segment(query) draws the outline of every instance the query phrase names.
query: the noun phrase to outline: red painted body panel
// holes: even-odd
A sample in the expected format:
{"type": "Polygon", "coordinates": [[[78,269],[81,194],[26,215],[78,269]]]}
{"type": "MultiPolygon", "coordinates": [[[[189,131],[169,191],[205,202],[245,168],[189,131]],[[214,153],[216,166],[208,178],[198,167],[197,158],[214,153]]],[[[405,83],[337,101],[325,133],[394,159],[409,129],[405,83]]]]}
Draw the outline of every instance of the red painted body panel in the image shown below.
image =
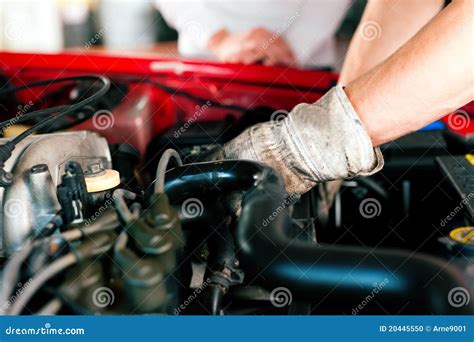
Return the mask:
{"type": "MultiPolygon", "coordinates": [[[[69,75],[94,73],[108,76],[113,79],[127,77],[150,77],[168,86],[222,103],[237,105],[247,108],[266,107],[289,110],[297,104],[303,102],[314,102],[326,92],[337,80],[337,74],[323,71],[315,71],[256,65],[243,65],[161,58],[154,58],[150,56],[115,56],[103,54],[78,53],[44,54],[0,53],[0,72],[18,85],[41,79],[61,77],[69,75]]],[[[238,117],[241,112],[211,107],[196,117],[196,102],[177,96],[172,96],[156,88],[144,84],[131,86],[130,95],[122,105],[114,110],[115,124],[112,129],[98,130],[89,120],[75,128],[97,130],[112,142],[129,142],[143,152],[149,141],[155,136],[182,122],[193,121],[206,121],[221,120],[230,115],[238,117]],[[140,99],[146,102],[145,106],[139,110],[130,111],[140,99]]],[[[474,133],[474,119],[470,119],[467,125],[460,127],[453,127],[446,116],[443,120],[451,130],[463,136],[474,133]]],[[[474,114],[474,103],[463,108],[469,113],[474,114]]],[[[41,93],[36,90],[28,96],[41,96],[41,93]]]]}
{"type": "Polygon", "coordinates": [[[442,120],[449,129],[453,132],[465,138],[473,139],[474,135],[474,101],[473,101],[459,109],[458,112],[451,115],[445,116],[442,120]]]}
{"type": "MultiPolygon", "coordinates": [[[[51,54],[0,53],[0,72],[11,79],[14,84],[19,85],[37,80],[81,74],[99,74],[108,76],[113,79],[128,77],[142,78],[149,77],[171,87],[222,103],[236,105],[247,108],[254,108],[262,106],[288,110],[301,102],[314,102],[328,90],[337,80],[337,74],[323,71],[312,71],[289,68],[269,67],[258,65],[240,65],[137,56],[129,57],[100,54],[69,53],[51,54]]],[[[113,129],[97,130],[90,120],[76,127],[76,129],[89,129],[98,131],[113,142],[126,141],[133,144],[142,152],[152,137],[163,132],[179,122],[187,122],[192,116],[197,122],[206,121],[221,120],[230,115],[237,117],[242,114],[238,111],[211,107],[195,118],[196,102],[177,96],[172,96],[156,88],[141,84],[131,86],[131,96],[114,111],[115,123],[113,129]],[[133,107],[137,96],[142,98],[148,104],[139,111],[135,111],[131,115],[129,109],[133,107]]],[[[41,98],[43,89],[22,92],[22,100],[41,98]]]]}

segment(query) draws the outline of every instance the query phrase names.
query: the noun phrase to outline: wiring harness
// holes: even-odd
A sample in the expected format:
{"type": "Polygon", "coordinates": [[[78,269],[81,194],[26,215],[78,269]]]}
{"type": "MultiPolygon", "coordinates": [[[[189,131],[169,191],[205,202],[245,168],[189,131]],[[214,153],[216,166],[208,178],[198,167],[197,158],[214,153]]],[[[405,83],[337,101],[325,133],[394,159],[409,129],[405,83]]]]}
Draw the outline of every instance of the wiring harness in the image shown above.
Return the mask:
{"type": "Polygon", "coordinates": [[[39,122],[30,127],[15,137],[0,146],[0,187],[5,187],[11,184],[14,175],[4,169],[5,163],[11,155],[17,144],[35,132],[43,129],[57,120],[71,114],[84,107],[93,103],[106,94],[110,87],[111,82],[107,77],[98,75],[82,75],[34,82],[21,86],[8,87],[0,90],[0,96],[21,91],[32,88],[43,86],[49,86],[56,83],[71,82],[90,81],[101,82],[102,84],[98,91],[88,97],[73,104],[65,106],[60,106],[39,110],[24,114],[23,116],[10,119],[0,123],[0,129],[12,124],[26,121],[34,117],[49,115],[39,122]]]}

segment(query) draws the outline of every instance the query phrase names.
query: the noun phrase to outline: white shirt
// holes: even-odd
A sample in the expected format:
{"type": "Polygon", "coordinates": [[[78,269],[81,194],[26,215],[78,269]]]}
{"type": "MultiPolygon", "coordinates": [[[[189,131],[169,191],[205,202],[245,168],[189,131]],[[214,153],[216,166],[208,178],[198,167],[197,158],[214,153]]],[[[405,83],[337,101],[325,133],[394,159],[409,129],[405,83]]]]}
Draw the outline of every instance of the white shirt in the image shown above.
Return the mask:
{"type": "Polygon", "coordinates": [[[169,25],[175,28],[179,32],[178,49],[182,56],[192,58],[212,58],[212,54],[207,50],[207,42],[212,35],[221,29],[225,29],[232,33],[241,32],[258,27],[263,27],[283,37],[290,46],[299,65],[324,66],[332,66],[337,63],[336,56],[334,35],[350,5],[351,0],[232,0],[197,0],[193,1],[167,0],[157,0],[158,8],[169,25]]]}

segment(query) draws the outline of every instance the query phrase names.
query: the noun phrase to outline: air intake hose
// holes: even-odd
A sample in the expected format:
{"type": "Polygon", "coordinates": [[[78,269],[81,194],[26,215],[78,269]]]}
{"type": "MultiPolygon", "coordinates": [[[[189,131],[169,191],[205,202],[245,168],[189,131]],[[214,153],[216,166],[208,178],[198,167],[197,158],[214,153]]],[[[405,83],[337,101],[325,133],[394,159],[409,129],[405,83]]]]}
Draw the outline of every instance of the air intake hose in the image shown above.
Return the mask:
{"type": "Polygon", "coordinates": [[[325,301],[341,301],[367,298],[377,287],[380,291],[375,300],[387,310],[396,313],[402,308],[406,311],[436,314],[474,314],[474,307],[472,303],[458,308],[450,304],[453,289],[460,287],[468,290],[469,286],[465,281],[462,273],[441,259],[419,253],[414,254],[409,251],[381,248],[374,249],[344,246],[316,245],[290,239],[284,235],[285,228],[290,224],[290,219],[284,207],[286,196],[282,180],[272,169],[256,162],[227,160],[223,161],[193,164],[182,166],[169,171],[166,176],[165,191],[173,202],[177,203],[190,197],[235,191],[245,191],[242,202],[242,209],[236,232],[236,241],[239,260],[248,280],[261,276],[263,286],[267,288],[286,287],[295,299],[317,303],[325,301]]]}

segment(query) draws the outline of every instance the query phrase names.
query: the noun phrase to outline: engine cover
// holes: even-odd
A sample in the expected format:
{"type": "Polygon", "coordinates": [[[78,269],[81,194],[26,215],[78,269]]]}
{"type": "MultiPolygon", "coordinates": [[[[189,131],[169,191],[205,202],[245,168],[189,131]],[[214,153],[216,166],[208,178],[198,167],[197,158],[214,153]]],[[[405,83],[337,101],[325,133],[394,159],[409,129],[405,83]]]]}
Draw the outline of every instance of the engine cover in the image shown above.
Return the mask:
{"type": "MultiPolygon", "coordinates": [[[[0,200],[1,206],[0,255],[7,256],[16,250],[30,233],[43,227],[61,209],[56,194],[56,187],[60,184],[65,165],[69,161],[74,161],[80,164],[84,171],[98,164],[105,168],[111,168],[111,157],[109,148],[106,140],[95,133],[84,131],[31,136],[19,143],[14,150],[12,155],[5,164],[5,169],[13,174],[12,184],[6,188],[0,188],[0,200]]],[[[0,138],[0,143],[6,140],[0,138]]]]}

